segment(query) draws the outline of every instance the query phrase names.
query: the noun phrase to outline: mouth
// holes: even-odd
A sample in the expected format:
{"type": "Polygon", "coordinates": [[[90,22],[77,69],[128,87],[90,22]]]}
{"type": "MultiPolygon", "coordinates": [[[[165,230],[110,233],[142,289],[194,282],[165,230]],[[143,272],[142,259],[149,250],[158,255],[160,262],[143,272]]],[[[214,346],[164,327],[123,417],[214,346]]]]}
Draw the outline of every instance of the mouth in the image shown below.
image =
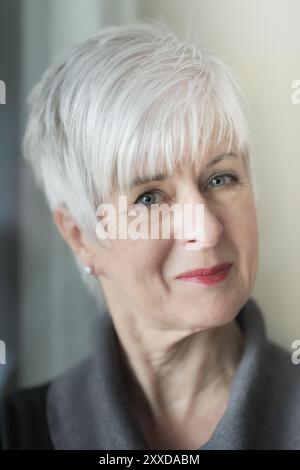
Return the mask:
{"type": "Polygon", "coordinates": [[[228,263],[228,262],[209,268],[198,269],[184,273],[175,278],[179,280],[205,284],[208,285],[212,285],[222,281],[226,279],[230,271],[231,267],[234,263],[228,263]]]}

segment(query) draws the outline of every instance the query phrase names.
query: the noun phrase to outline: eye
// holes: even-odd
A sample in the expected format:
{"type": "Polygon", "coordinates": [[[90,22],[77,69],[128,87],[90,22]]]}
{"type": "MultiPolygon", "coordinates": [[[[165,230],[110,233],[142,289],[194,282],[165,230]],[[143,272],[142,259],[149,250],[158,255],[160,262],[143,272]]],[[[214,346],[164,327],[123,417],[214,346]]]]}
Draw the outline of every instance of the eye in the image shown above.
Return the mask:
{"type": "Polygon", "coordinates": [[[224,186],[227,186],[231,184],[237,183],[239,180],[235,175],[228,173],[223,173],[225,174],[216,175],[209,181],[208,186],[211,185],[213,185],[210,187],[215,188],[224,186]],[[224,180],[228,181],[224,184],[224,180]]]}
{"type": "Polygon", "coordinates": [[[151,190],[143,193],[139,196],[138,197],[134,203],[135,204],[141,204],[147,207],[149,207],[154,204],[158,204],[160,202],[155,196],[159,195],[158,196],[162,197],[162,195],[159,191],[155,190],[151,190]]]}

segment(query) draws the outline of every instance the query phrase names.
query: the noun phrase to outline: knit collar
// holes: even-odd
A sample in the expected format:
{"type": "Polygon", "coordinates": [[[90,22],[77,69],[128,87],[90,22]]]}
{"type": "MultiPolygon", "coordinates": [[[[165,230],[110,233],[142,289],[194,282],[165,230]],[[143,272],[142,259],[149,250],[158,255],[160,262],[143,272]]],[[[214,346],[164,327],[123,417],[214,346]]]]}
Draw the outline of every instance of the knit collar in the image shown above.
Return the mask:
{"type": "MultiPolygon", "coordinates": [[[[101,314],[100,338],[96,353],[62,374],[51,383],[47,397],[47,415],[51,438],[56,449],[132,450],[136,449],[149,450],[145,439],[138,425],[129,412],[129,405],[125,386],[122,380],[122,372],[119,351],[119,342],[110,313],[101,314]]],[[[256,302],[251,297],[241,309],[235,319],[240,327],[245,339],[243,355],[234,376],[227,408],[208,442],[198,449],[238,449],[255,448],[258,437],[256,430],[263,417],[263,406],[262,399],[264,387],[264,377],[266,350],[266,334],[263,316],[256,302]]]]}

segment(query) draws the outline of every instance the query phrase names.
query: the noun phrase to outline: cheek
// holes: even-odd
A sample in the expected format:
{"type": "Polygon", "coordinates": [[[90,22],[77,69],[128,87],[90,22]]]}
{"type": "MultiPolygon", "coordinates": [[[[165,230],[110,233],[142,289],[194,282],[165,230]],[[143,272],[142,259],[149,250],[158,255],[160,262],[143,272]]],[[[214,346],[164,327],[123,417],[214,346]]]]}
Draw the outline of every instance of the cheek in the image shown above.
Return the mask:
{"type": "Polygon", "coordinates": [[[258,254],[258,228],[256,208],[254,203],[255,202],[251,200],[245,207],[245,211],[241,220],[241,224],[243,229],[243,236],[249,252],[252,254],[253,258],[256,258],[258,254]]]}
{"type": "Polygon", "coordinates": [[[258,267],[259,247],[259,239],[257,217],[256,208],[253,200],[249,198],[242,204],[240,208],[236,208],[236,212],[237,216],[234,217],[231,227],[231,234],[234,239],[234,243],[239,255],[239,260],[241,272],[243,277],[252,288],[255,282],[258,267]]]}
{"type": "Polygon", "coordinates": [[[126,282],[135,282],[133,283],[149,282],[150,275],[152,279],[162,271],[162,267],[170,249],[170,240],[153,240],[149,239],[135,240],[128,239],[126,240],[114,240],[111,247],[111,258],[110,269],[119,276],[124,276],[126,282]]]}

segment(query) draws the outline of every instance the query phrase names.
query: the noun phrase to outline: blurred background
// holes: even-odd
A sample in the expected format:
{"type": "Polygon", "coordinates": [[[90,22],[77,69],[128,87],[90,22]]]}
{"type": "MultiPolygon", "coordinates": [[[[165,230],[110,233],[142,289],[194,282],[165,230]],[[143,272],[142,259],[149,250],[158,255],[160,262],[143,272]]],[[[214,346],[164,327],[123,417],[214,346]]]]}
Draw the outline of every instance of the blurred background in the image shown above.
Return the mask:
{"type": "Polygon", "coordinates": [[[26,97],[53,57],[65,47],[82,40],[105,26],[150,19],[162,19],[182,37],[194,38],[232,66],[242,82],[251,110],[250,120],[252,151],[261,197],[259,211],[260,243],[260,266],[256,285],[253,295],[263,310],[269,337],[291,351],[292,340],[300,339],[299,291],[300,287],[300,144],[300,106],[292,103],[292,82],[300,78],[300,2],[295,0],[172,0],[0,0],[0,79],[6,83],[6,104],[0,104],[0,337],[6,344],[6,365],[0,365],[0,394],[5,386],[11,388],[36,384],[50,379],[88,354],[93,349],[97,339],[97,322],[99,307],[83,285],[71,254],[55,228],[47,205],[21,158],[21,144],[26,116],[26,97]]]}

